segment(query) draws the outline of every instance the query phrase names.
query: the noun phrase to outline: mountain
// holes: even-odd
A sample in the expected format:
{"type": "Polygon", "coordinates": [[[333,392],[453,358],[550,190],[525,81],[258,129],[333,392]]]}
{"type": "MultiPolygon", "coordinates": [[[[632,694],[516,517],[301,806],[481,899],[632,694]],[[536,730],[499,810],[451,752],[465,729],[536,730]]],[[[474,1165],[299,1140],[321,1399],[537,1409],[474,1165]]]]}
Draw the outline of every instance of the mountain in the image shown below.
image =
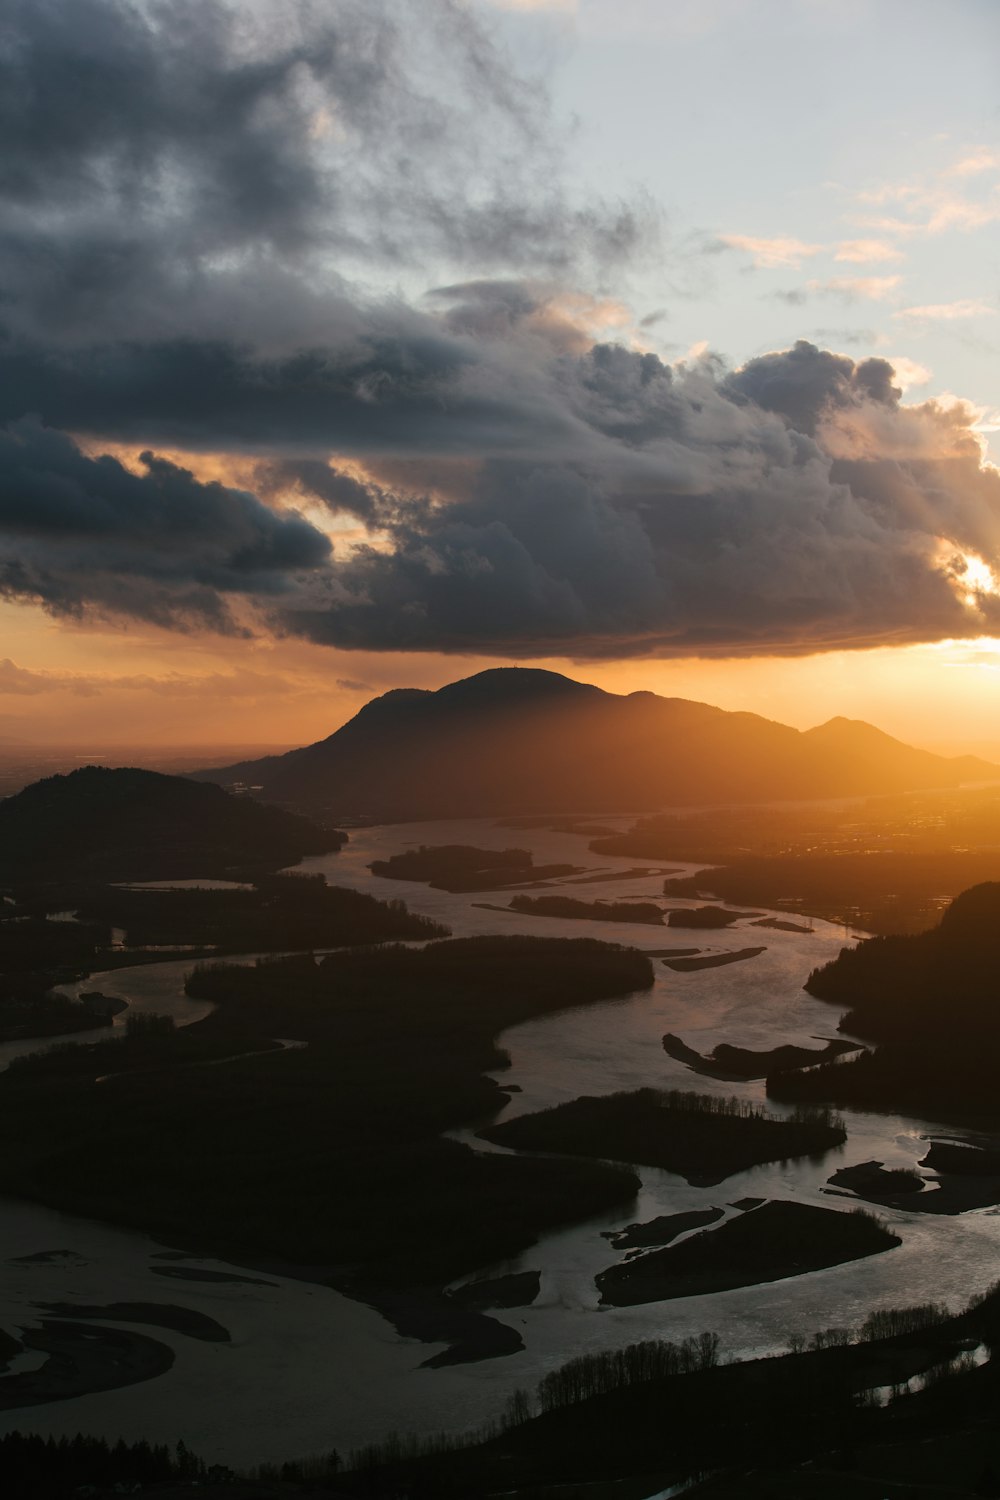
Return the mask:
{"type": "Polygon", "coordinates": [[[500,667],[431,691],[404,688],[374,699],[327,740],[281,755],[198,773],[199,779],[252,787],[267,801],[345,820],[388,821],[482,815],[651,810],[667,805],[837,796],[943,786],[1000,776],[998,768],[969,757],[953,761],[903,745],[869,725],[840,719],[804,733],[758,716],[645,692],[619,696],[552,672],[500,667]]]}
{"type": "Polygon", "coordinates": [[[268,871],[299,861],[303,856],[339,849],[346,837],[335,830],[323,829],[292,813],[229,794],[217,786],[133,768],[110,769],[92,766],[40,780],[0,803],[0,878],[145,880],[224,876],[238,870],[268,871]]]}

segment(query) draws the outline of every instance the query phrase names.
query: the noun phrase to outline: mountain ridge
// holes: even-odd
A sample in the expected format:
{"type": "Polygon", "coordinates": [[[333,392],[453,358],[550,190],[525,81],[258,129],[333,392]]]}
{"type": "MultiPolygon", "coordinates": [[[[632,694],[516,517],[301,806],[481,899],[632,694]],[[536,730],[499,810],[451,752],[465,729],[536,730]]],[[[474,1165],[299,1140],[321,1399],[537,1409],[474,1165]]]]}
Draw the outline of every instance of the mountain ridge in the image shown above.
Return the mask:
{"type": "Polygon", "coordinates": [[[542,668],[493,668],[435,689],[397,688],[370,700],[345,724],[324,739],[281,755],[197,772],[195,779],[252,788],[268,801],[346,821],[386,821],[570,811],[639,812],[668,805],[835,797],[959,785],[962,781],[1000,778],[1000,768],[972,757],[946,758],[901,743],[869,723],[838,717],[804,732],[745,710],[730,711],[684,698],[664,698],[645,689],[622,696],[542,668]]]}

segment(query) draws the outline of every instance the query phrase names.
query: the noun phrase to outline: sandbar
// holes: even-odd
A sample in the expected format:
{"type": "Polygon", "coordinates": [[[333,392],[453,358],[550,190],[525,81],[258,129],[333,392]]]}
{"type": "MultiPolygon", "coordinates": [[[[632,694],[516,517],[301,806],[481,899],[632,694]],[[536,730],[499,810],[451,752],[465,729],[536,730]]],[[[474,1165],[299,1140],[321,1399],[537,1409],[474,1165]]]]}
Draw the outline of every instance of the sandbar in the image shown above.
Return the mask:
{"type": "Polygon", "coordinates": [[[80,1305],[72,1303],[40,1303],[36,1305],[60,1317],[78,1319],[94,1319],[140,1323],[162,1328],[198,1339],[211,1342],[230,1342],[229,1331],[212,1318],[197,1311],[172,1304],[133,1302],[116,1302],[104,1305],[80,1305]]]}
{"type": "Polygon", "coordinates": [[[766,951],[766,946],[758,946],[697,958],[664,959],[663,964],[679,972],[690,972],[722,966],[750,959],[766,951]]]}
{"type": "Polygon", "coordinates": [[[622,1306],[692,1296],[776,1281],[872,1255],[898,1246],[903,1242],[868,1214],[837,1212],[789,1200],[772,1200],[750,1213],[726,1221],[717,1229],[704,1230],[673,1246],[634,1257],[595,1277],[604,1305],[622,1306]]]}
{"type": "Polygon", "coordinates": [[[421,1367],[438,1368],[454,1364],[476,1362],[517,1353],[525,1346],[516,1330],[473,1308],[463,1306],[454,1298],[442,1292],[419,1289],[399,1291],[354,1285],[346,1294],[372,1307],[391,1323],[400,1335],[427,1343],[446,1342],[449,1347],[421,1362],[421,1367]]]}
{"type": "Polygon", "coordinates": [[[165,1276],[199,1282],[222,1283],[271,1287],[277,1287],[278,1283],[254,1277],[210,1270],[176,1266],[154,1266],[149,1268],[153,1273],[165,1276]]]}
{"type": "Polygon", "coordinates": [[[755,920],[749,924],[753,926],[786,932],[804,934],[810,934],[815,931],[814,927],[772,917],[755,920]]]}
{"type": "Polygon", "coordinates": [[[767,1050],[755,1051],[721,1043],[708,1054],[702,1054],[685,1044],[680,1037],[667,1032],[662,1039],[664,1050],[672,1057],[685,1063],[694,1072],[723,1080],[748,1081],[767,1077],[776,1072],[827,1061],[846,1052],[861,1050],[860,1045],[842,1040],[829,1040],[822,1049],[812,1049],[786,1044],[767,1050]]]}
{"type": "Polygon", "coordinates": [[[714,1223],[724,1216],[724,1209],[712,1207],[704,1210],[694,1210],[659,1216],[644,1223],[634,1223],[619,1231],[602,1231],[602,1235],[617,1249],[624,1250],[652,1246],[665,1246],[685,1232],[714,1223]]]}
{"type": "Polygon", "coordinates": [[[527,1271],[468,1283],[452,1290],[447,1294],[451,1299],[466,1308],[477,1310],[523,1307],[531,1305],[538,1295],[540,1287],[540,1273],[536,1271],[527,1271]]]}

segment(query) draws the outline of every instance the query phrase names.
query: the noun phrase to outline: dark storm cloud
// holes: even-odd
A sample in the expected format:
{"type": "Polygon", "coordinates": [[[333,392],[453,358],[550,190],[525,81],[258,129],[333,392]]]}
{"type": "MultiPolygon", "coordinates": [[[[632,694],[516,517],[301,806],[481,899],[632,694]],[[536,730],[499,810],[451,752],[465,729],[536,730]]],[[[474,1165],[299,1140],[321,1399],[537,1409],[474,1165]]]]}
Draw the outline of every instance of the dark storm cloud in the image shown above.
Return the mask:
{"type": "Polygon", "coordinates": [[[296,576],[326,564],[331,547],[326,537],[293,512],[278,515],[253,495],[215,483],[201,484],[188,471],[146,452],[142,456],[144,472],[137,476],[112,457],[88,458],[66,437],[27,418],[0,432],[0,592],[10,597],[37,599],[59,612],[74,613],[88,604],[180,626],[206,621],[217,628],[232,628],[226,596],[266,597],[290,589],[296,576]]]}
{"type": "Polygon", "coordinates": [[[893,371],[890,362],[874,357],[857,364],[848,357],[821,350],[802,340],[792,349],[768,354],[752,360],[725,381],[726,392],[735,398],[749,400],[766,410],[780,413],[799,431],[812,434],[821,416],[832,407],[850,406],[865,398],[895,407],[902,392],[893,386],[893,371]]]}
{"type": "Polygon", "coordinates": [[[283,628],[327,644],[359,648],[496,652],[501,655],[796,652],[936,638],[989,628],[997,619],[996,600],[964,585],[964,553],[998,564],[1000,477],[982,465],[967,413],[902,407],[886,361],[854,362],[802,344],[729,373],[714,368],[673,371],[653,356],[600,345],[578,361],[556,360],[547,392],[585,435],[574,460],[554,437],[550,459],[493,457],[481,466],[466,496],[445,506],[385,513],[382,544],[356,552],[336,568],[336,600],[323,599],[324,577],[280,612],[283,628]]]}
{"type": "Polygon", "coordinates": [[[890,366],[797,345],[729,371],[712,357],[676,366],[593,334],[623,326],[621,308],[593,291],[607,269],[645,244],[652,217],[644,205],[572,202],[544,89],[518,76],[469,5],[447,0],[8,0],[0,33],[0,509],[0,591],[60,611],[96,610],[175,626],[279,630],[336,645],[519,655],[795,651],[972,633],[995,624],[995,599],[967,587],[965,553],[1000,568],[998,475],[982,465],[967,413],[901,405],[890,366]],[[205,483],[151,451],[155,446],[232,453],[255,475],[254,492],[205,483]],[[417,301],[359,292],[357,277],[431,278],[438,289],[417,301]],[[146,449],[138,475],[111,457],[89,458],[68,434],[146,449]]]}
{"type": "Polygon", "coordinates": [[[326,298],[345,266],[467,263],[564,272],[584,261],[603,266],[634,250],[651,225],[643,204],[573,204],[561,187],[560,153],[543,88],[522,79],[461,0],[340,0],[336,5],[296,0],[8,0],[0,36],[0,204],[0,277],[5,295],[4,318],[13,332],[65,341],[204,333],[287,342],[311,326],[329,333],[339,311],[326,298]]]}
{"type": "Polygon", "coordinates": [[[53,426],[133,442],[159,442],[195,448],[306,452],[435,451],[440,447],[469,453],[547,439],[555,413],[537,414],[525,387],[520,390],[513,371],[494,370],[488,351],[407,310],[380,309],[355,319],[357,331],[342,341],[276,358],[223,341],[132,342],[67,349],[0,343],[0,421],[33,411],[53,426]]]}
{"type": "Polygon", "coordinates": [[[303,493],[320,500],[333,515],[350,515],[374,529],[390,517],[395,505],[395,499],[380,486],[358,478],[319,460],[301,459],[296,461],[281,461],[259,466],[256,474],[258,490],[269,498],[285,494],[290,491],[303,493]]]}
{"type": "MultiPolygon", "coordinates": [[[[411,361],[403,377],[397,349],[381,368],[369,350],[361,392],[311,355],[292,380],[221,359],[193,402],[190,418],[203,437],[231,410],[234,427],[273,452],[257,460],[256,489],[273,503],[317,504],[369,531],[372,541],[329,560],[321,533],[246,494],[203,485],[149,456],[147,476],[138,481],[111,460],[84,460],[66,439],[31,428],[30,457],[1,489],[7,528],[23,529],[0,578],[8,591],[66,609],[84,604],[157,618],[226,617],[223,599],[232,590],[253,598],[274,629],[341,647],[493,653],[502,655],[797,652],[978,633],[996,624],[996,599],[965,588],[963,555],[972,554],[1000,570],[1000,478],[982,462],[967,412],[903,406],[885,360],[852,361],[803,343],[730,372],[709,359],[687,369],[610,344],[574,356],[517,322],[501,337],[469,340],[440,329],[441,348],[461,337],[461,357],[411,361]],[[51,501],[24,474],[73,474],[81,464],[88,481],[51,501]],[[421,473],[448,457],[460,463],[446,502],[419,484],[421,473]],[[291,452],[306,440],[319,447],[359,455],[361,471],[291,452]],[[159,497],[148,523],[145,506],[114,504],[125,481],[159,497]],[[158,538],[172,515],[188,518],[175,533],[166,572],[158,538]],[[189,507],[211,503],[205,524],[216,545],[206,549],[189,507]],[[54,444],[60,463],[35,458],[42,444],[54,444]],[[242,380],[226,394],[225,373],[238,369],[242,380]],[[249,527],[254,540],[236,545],[235,531],[249,527]]],[[[128,421],[137,432],[168,408],[134,399],[128,421]]],[[[0,447],[0,464],[10,473],[20,437],[0,447]]]]}

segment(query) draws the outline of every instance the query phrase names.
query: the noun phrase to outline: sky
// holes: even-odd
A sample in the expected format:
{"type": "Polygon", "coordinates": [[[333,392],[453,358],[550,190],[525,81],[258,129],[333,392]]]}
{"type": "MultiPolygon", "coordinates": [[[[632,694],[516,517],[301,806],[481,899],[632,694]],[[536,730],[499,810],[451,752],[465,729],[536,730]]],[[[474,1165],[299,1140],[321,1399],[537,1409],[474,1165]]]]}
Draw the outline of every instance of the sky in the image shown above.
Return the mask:
{"type": "Polygon", "coordinates": [[[8,0],[0,53],[0,745],[292,745],[328,735],[371,696],[397,686],[433,687],[491,665],[542,665],[620,692],[644,689],[753,711],[803,727],[843,713],[934,748],[1000,753],[1000,88],[1000,8],[981,0],[382,0],[8,0]]]}

